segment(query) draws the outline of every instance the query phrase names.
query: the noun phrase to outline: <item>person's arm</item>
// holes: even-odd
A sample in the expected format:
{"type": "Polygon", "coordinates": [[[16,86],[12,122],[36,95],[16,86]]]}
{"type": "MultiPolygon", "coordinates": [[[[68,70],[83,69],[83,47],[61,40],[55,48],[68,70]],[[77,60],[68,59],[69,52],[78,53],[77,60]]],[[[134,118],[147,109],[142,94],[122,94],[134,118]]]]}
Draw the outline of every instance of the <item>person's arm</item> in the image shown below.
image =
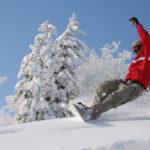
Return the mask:
{"type": "Polygon", "coordinates": [[[148,56],[150,55],[150,37],[148,33],[139,22],[139,20],[135,17],[133,17],[129,20],[132,25],[136,26],[138,34],[139,34],[140,39],[143,44],[144,49],[145,51],[145,55],[148,56]]]}
{"type": "Polygon", "coordinates": [[[148,33],[139,22],[139,20],[135,17],[133,17],[129,20],[132,25],[136,26],[138,33],[140,38],[143,43],[148,42],[150,42],[150,38],[148,33]]]}
{"type": "Polygon", "coordinates": [[[146,43],[149,42],[150,42],[150,38],[148,32],[146,31],[145,30],[141,24],[137,24],[136,27],[140,38],[143,44],[146,42],[146,43]]]}

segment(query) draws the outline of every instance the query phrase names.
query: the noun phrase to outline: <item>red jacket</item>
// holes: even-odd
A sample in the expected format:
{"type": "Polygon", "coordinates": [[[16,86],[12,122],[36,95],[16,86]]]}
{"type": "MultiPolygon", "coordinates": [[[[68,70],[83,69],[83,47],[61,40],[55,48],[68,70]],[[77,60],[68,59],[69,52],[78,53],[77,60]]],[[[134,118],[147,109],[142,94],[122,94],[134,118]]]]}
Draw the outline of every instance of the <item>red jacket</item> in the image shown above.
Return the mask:
{"type": "Polygon", "coordinates": [[[125,80],[133,80],[137,81],[142,84],[145,88],[146,89],[150,83],[150,37],[147,31],[146,32],[141,24],[138,24],[136,27],[141,41],[142,41],[144,48],[142,51],[142,53],[137,56],[130,65],[129,67],[129,71],[125,78],[125,80]]]}

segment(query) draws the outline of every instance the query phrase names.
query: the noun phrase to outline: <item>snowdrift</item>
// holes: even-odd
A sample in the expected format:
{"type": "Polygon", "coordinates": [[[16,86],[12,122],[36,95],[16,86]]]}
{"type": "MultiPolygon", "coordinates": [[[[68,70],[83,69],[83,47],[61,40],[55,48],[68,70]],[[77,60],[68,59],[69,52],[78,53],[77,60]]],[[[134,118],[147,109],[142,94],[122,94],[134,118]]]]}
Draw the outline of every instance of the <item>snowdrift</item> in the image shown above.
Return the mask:
{"type": "Polygon", "coordinates": [[[150,142],[150,120],[143,119],[138,119],[115,121],[108,121],[100,119],[86,123],[81,122],[76,118],[66,118],[64,119],[58,119],[29,123],[17,125],[12,125],[0,128],[0,141],[1,149],[6,150],[43,150],[41,149],[50,150],[48,149],[55,150],[125,150],[135,150],[133,149],[139,150],[143,149],[144,150],[149,150],[150,142]]]}
{"type": "MultiPolygon", "coordinates": [[[[79,119],[75,117],[71,118],[66,118],[49,120],[16,125],[9,121],[3,117],[0,118],[0,145],[1,149],[6,150],[44,150],[42,149],[49,150],[142,150],[149,150],[150,144],[150,127],[149,102],[146,98],[141,98],[127,104],[115,110],[112,110],[108,112],[103,114],[100,118],[94,121],[90,121],[89,123],[82,123],[79,119]]],[[[92,95],[78,98],[76,101],[85,101],[89,105],[94,96],[94,94],[92,95]]]]}

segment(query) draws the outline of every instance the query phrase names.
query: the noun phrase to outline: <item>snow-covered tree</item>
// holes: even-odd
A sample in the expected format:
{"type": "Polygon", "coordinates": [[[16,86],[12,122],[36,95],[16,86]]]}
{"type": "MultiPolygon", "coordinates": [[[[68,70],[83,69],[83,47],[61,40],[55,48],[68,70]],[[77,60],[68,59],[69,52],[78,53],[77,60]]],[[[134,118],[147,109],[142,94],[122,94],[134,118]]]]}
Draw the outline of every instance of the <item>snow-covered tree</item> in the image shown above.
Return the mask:
{"type": "Polygon", "coordinates": [[[80,92],[83,93],[87,93],[90,91],[95,91],[96,87],[102,82],[105,80],[114,79],[122,79],[127,71],[128,67],[128,61],[129,61],[131,57],[131,53],[129,51],[125,50],[119,50],[119,45],[120,47],[121,42],[118,42],[114,41],[110,44],[107,44],[103,46],[100,50],[100,55],[97,54],[94,50],[89,53],[88,61],[86,62],[78,68],[77,72],[78,78],[80,85],[80,92]]]}
{"type": "Polygon", "coordinates": [[[25,56],[22,62],[19,74],[19,78],[22,79],[17,83],[15,88],[16,94],[14,98],[14,105],[16,109],[17,113],[17,120],[21,122],[27,122],[37,120],[47,119],[55,116],[47,100],[46,101],[47,95],[47,91],[51,91],[52,94],[56,89],[54,81],[52,77],[52,73],[45,65],[45,58],[51,49],[53,42],[53,36],[55,32],[56,31],[55,26],[49,24],[46,20],[40,27],[39,29],[40,33],[35,37],[34,44],[29,46],[30,47],[32,51],[31,53],[25,56]],[[47,87],[46,85],[49,84],[49,80],[51,86],[47,87]]]}
{"type": "Polygon", "coordinates": [[[74,98],[79,94],[79,90],[78,81],[75,74],[75,71],[79,65],[80,64],[85,60],[85,52],[86,52],[88,48],[87,47],[82,41],[78,39],[78,35],[82,34],[82,33],[79,29],[79,24],[74,14],[73,15],[70,19],[69,17],[69,22],[67,28],[62,35],[59,36],[56,40],[53,47],[53,50],[55,53],[54,57],[50,60],[49,64],[52,68],[54,73],[55,81],[58,91],[58,97],[55,97],[55,101],[68,103],[69,101],[70,100],[74,98]]]}

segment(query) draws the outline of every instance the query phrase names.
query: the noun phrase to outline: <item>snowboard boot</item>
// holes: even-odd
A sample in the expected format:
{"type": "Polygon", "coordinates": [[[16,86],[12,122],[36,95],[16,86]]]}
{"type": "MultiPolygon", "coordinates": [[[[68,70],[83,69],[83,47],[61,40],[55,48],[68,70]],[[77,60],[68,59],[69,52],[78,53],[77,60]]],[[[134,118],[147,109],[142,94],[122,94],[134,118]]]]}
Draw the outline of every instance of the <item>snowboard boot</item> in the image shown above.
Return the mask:
{"type": "Polygon", "coordinates": [[[91,120],[91,117],[92,111],[91,107],[89,107],[85,105],[80,102],[76,103],[78,104],[74,104],[78,107],[78,110],[80,114],[85,121],[91,120]]]}

